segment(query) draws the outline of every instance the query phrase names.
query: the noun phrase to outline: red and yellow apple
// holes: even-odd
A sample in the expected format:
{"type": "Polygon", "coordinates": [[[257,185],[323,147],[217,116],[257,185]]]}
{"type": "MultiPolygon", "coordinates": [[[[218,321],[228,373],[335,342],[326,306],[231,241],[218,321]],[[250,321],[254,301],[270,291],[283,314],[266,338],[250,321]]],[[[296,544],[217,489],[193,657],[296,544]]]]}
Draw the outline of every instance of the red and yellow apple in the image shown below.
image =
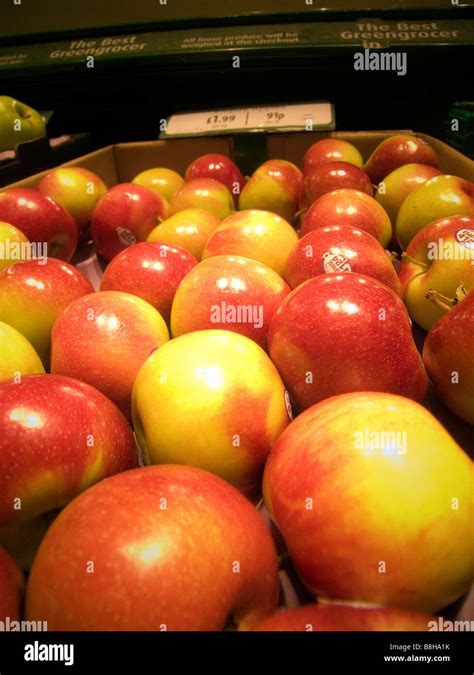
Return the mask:
{"type": "Polygon", "coordinates": [[[185,209],[168,218],[152,230],[147,239],[150,242],[160,242],[178,246],[190,252],[197,260],[201,259],[202,253],[206,242],[217,227],[221,221],[218,217],[208,211],[201,209],[194,208],[192,209],[185,209]]]}
{"type": "Polygon", "coordinates": [[[225,185],[233,196],[234,203],[237,208],[240,194],[245,184],[245,180],[239,168],[229,157],[217,153],[201,155],[191,163],[186,170],[185,175],[186,181],[202,178],[211,178],[220,182],[225,185]]]}
{"type": "Polygon", "coordinates": [[[400,297],[389,288],[372,278],[352,273],[321,275],[308,280],[289,294],[272,318],[268,335],[269,354],[280,373],[298,409],[302,410],[330,396],[356,391],[378,391],[398,394],[422,401],[427,394],[428,382],[421,358],[413,341],[409,316],[400,297]]]}
{"type": "Polygon", "coordinates": [[[169,216],[172,216],[186,209],[202,209],[209,212],[221,220],[225,218],[231,214],[234,208],[234,204],[232,196],[227,187],[220,182],[212,178],[199,178],[187,181],[173,197],[170,202],[169,216]]]}
{"type": "Polygon", "coordinates": [[[354,189],[373,196],[373,188],[370,180],[363,170],[352,164],[339,161],[324,164],[314,169],[309,173],[305,175],[300,201],[301,208],[307,208],[323,194],[340,189],[354,189]]]}
{"type": "Polygon", "coordinates": [[[22,570],[4,549],[0,548],[0,621],[3,622],[7,619],[17,622],[20,618],[20,610],[23,598],[25,582],[22,570]]]}
{"type": "Polygon", "coordinates": [[[262,163],[248,180],[241,193],[238,206],[241,211],[254,210],[260,210],[273,212],[290,223],[292,222],[299,207],[299,200],[303,182],[303,175],[299,168],[292,163],[285,160],[273,159],[262,163]]]}
{"type": "Polygon", "coordinates": [[[120,183],[109,190],[105,196],[100,199],[94,211],[91,226],[91,231],[97,253],[107,260],[110,260],[123,249],[136,243],[146,241],[149,234],[156,227],[159,222],[167,217],[169,208],[167,202],[162,196],[151,190],[131,183],[120,183]]]}
{"type": "Polygon", "coordinates": [[[170,338],[165,321],[157,310],[147,302],[136,296],[118,291],[102,291],[82,297],[68,305],[58,318],[53,327],[51,346],[51,373],[75,378],[93,386],[111,399],[126,416],[130,417],[131,394],[135,378],[140,368],[151,353],[170,338]]]}
{"type": "Polygon", "coordinates": [[[199,330],[212,329],[220,329],[229,330],[247,336],[266,350],[267,344],[267,336],[269,324],[277,308],[290,291],[289,287],[281,277],[270,268],[255,260],[238,256],[216,256],[202,261],[186,275],[176,291],[171,311],[171,330],[173,337],[199,330]]]}
{"type": "Polygon", "coordinates": [[[211,471],[248,494],[254,493],[260,482],[263,466],[273,443],[289,422],[289,404],[283,383],[276,369],[263,349],[247,337],[233,332],[220,330],[202,330],[175,338],[153,353],[142,366],[135,380],[132,401],[134,429],[147,464],[186,464],[211,471]]]}
{"type": "Polygon", "coordinates": [[[345,226],[333,226],[313,230],[304,236],[293,249],[288,259],[285,272],[285,278],[292,290],[309,279],[322,274],[331,273],[348,273],[352,272],[369,276],[374,278],[388,286],[399,295],[401,295],[401,285],[390,256],[376,239],[367,232],[356,228],[345,226]]]}
{"type": "Polygon", "coordinates": [[[473,576],[472,541],[472,462],[438,421],[422,406],[405,398],[385,393],[358,392],[330,398],[312,407],[299,416],[278,439],[269,457],[264,474],[264,502],[280,528],[299,576],[314,596],[337,600],[360,601],[424,612],[437,612],[451,604],[468,590],[473,576]]]}
{"type": "Polygon", "coordinates": [[[373,183],[377,184],[396,169],[403,165],[416,163],[430,165],[436,167],[438,166],[438,159],[436,153],[429,143],[419,136],[406,135],[394,135],[382,141],[375,149],[365,164],[364,169],[371,179],[373,183]]]}
{"type": "Polygon", "coordinates": [[[294,229],[286,220],[272,212],[257,210],[248,210],[235,213],[224,220],[214,231],[207,241],[202,254],[203,259],[219,255],[233,255],[246,257],[254,259],[266,265],[283,277],[287,260],[291,250],[298,241],[298,237],[294,229]]]}
{"type": "Polygon", "coordinates": [[[176,171],[163,167],[155,167],[146,170],[138,174],[132,181],[133,184],[150,189],[163,197],[168,203],[176,193],[184,185],[184,179],[176,171]]]}
{"type": "Polygon", "coordinates": [[[24,375],[44,373],[44,368],[39,356],[33,347],[23,335],[13,327],[5,323],[0,321],[0,383],[6,381],[20,381],[24,375]]]}
{"type": "Polygon", "coordinates": [[[212,474],[195,468],[168,465],[142,468],[106,479],[73,501],[57,518],[44,538],[29,577],[26,599],[26,615],[29,620],[47,620],[49,630],[125,631],[217,631],[232,627],[242,630],[249,629],[275,610],[278,596],[277,557],[271,536],[257,510],[233,487],[212,474]]]}
{"type": "Polygon", "coordinates": [[[51,335],[53,323],[61,312],[74,300],[92,292],[93,288],[89,281],[74,267],[65,262],[50,258],[45,260],[29,260],[16,263],[0,272],[0,320],[12,326],[25,336],[39,355],[45,367],[49,367],[51,335]]]}
{"type": "Polygon", "coordinates": [[[169,323],[172,303],[177,289],[181,281],[192,268],[197,264],[197,260],[187,251],[179,247],[157,242],[142,242],[127,248],[113,258],[105,270],[100,287],[100,291],[121,291],[135,295],[145,300],[158,310],[167,323],[169,323]]]}
{"type": "Polygon", "coordinates": [[[0,271],[20,260],[28,259],[32,257],[32,249],[29,240],[23,232],[14,226],[4,222],[0,222],[0,271]]]}
{"type": "Polygon", "coordinates": [[[330,162],[346,162],[354,165],[362,169],[363,164],[363,160],[361,155],[357,148],[352,144],[346,141],[335,138],[327,138],[316,142],[306,151],[303,162],[303,174],[306,176],[318,167],[330,162]]]}
{"type": "Polygon", "coordinates": [[[435,291],[447,297],[454,297],[461,282],[468,291],[474,288],[474,217],[460,216],[453,216],[438,220],[426,226],[412,239],[403,255],[399,273],[405,303],[412,318],[427,331],[446,313],[447,308],[430,301],[426,296],[429,291],[435,291]]]}

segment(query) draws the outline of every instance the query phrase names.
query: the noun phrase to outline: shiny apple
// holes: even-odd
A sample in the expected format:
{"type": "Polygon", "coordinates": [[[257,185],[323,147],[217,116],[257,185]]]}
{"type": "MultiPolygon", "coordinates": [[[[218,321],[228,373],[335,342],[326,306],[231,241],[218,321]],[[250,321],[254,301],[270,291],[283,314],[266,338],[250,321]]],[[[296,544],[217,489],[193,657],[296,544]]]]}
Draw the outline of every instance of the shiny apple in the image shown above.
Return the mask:
{"type": "Polygon", "coordinates": [[[178,246],[190,252],[197,260],[201,259],[202,253],[206,242],[217,227],[221,221],[218,217],[208,211],[201,209],[194,208],[192,209],[185,209],[166,219],[149,234],[147,241],[152,242],[160,242],[178,246]]]}
{"type": "Polygon", "coordinates": [[[316,142],[306,151],[303,162],[303,174],[306,176],[318,167],[330,162],[346,162],[354,165],[362,169],[363,161],[361,154],[353,144],[343,140],[334,138],[327,138],[316,142]]]}
{"type": "Polygon", "coordinates": [[[191,163],[186,170],[185,175],[185,181],[202,178],[211,178],[220,182],[225,185],[233,196],[235,207],[238,207],[239,196],[245,184],[245,180],[239,168],[229,157],[217,153],[201,155],[191,163]]]}
{"type": "Polygon", "coordinates": [[[174,195],[170,202],[170,206],[169,215],[172,216],[186,209],[202,209],[208,211],[221,220],[229,216],[234,209],[234,204],[232,195],[225,185],[215,179],[209,178],[198,178],[192,180],[186,181],[179,191],[174,195]]]}
{"type": "Polygon", "coordinates": [[[436,167],[438,166],[438,160],[436,152],[423,138],[407,134],[403,135],[395,135],[383,140],[375,149],[365,164],[364,169],[371,179],[373,183],[377,184],[393,171],[402,165],[415,163],[429,165],[436,167]]]}
{"type": "Polygon", "coordinates": [[[261,210],[273,212],[289,222],[292,223],[299,208],[299,199],[303,183],[303,175],[299,168],[292,163],[282,159],[271,159],[259,166],[246,183],[241,193],[238,206],[241,211],[250,210],[261,210]]]}

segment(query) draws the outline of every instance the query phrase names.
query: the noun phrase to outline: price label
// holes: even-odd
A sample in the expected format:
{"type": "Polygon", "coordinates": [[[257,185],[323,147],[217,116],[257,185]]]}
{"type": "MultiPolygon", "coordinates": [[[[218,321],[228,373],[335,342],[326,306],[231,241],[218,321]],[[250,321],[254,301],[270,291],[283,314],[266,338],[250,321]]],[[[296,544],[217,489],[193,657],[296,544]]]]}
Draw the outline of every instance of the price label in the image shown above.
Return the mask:
{"type": "Polygon", "coordinates": [[[160,134],[160,138],[230,133],[257,130],[281,131],[318,130],[331,130],[335,128],[333,104],[326,102],[319,102],[281,106],[259,107],[207,111],[192,113],[182,113],[171,116],[168,121],[165,130],[160,134]]]}

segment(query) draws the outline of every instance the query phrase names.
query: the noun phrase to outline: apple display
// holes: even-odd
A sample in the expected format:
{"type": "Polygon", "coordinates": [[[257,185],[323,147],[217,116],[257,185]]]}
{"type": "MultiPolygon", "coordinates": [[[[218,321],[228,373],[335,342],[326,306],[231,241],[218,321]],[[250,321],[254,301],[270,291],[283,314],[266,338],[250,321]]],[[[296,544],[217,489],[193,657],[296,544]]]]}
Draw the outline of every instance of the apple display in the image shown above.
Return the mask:
{"type": "Polygon", "coordinates": [[[0,383],[6,381],[12,381],[19,382],[24,375],[44,373],[44,369],[41,359],[33,347],[21,333],[11,326],[5,323],[0,321],[0,383]]]}
{"type": "Polygon", "coordinates": [[[78,494],[104,477],[137,466],[137,452],[132,432],[125,418],[111,401],[93,387],[73,379],[54,375],[28,375],[18,383],[0,383],[0,398],[2,402],[0,413],[0,543],[23,565],[27,566],[33,552],[55,513],[78,494]]]}
{"type": "Polygon", "coordinates": [[[46,131],[45,124],[40,114],[35,110],[29,106],[9,96],[2,95],[0,98],[0,152],[7,150],[14,150],[17,144],[43,137],[46,135],[46,131]]]}
{"type": "MultiPolygon", "coordinates": [[[[474,292],[471,290],[466,297],[460,299],[431,329],[424,343],[423,352],[423,359],[429,376],[434,385],[441,400],[457,415],[470,424],[474,424],[474,365],[471,345],[474,333],[474,292]]],[[[431,295],[435,301],[439,295],[431,290],[431,295]]],[[[442,296],[440,304],[444,304],[442,296]]]]}
{"type": "Polygon", "coordinates": [[[163,197],[169,203],[173,197],[184,184],[184,180],[180,174],[173,170],[163,167],[155,167],[143,171],[133,178],[132,183],[136,185],[150,189],[163,197]]]}
{"type": "Polygon", "coordinates": [[[31,260],[18,262],[0,272],[0,321],[7,323],[24,335],[39,355],[45,367],[49,368],[52,325],[59,314],[74,300],[90,293],[94,290],[87,278],[76,268],[69,264],[52,258],[44,260],[31,260]]]}
{"type": "Polygon", "coordinates": [[[145,300],[158,310],[165,321],[169,324],[172,303],[177,289],[181,281],[193,267],[197,264],[197,260],[187,251],[179,247],[157,242],[142,242],[127,248],[113,258],[105,270],[100,287],[100,291],[121,291],[135,295],[145,300]]]}
{"type": "Polygon", "coordinates": [[[359,168],[363,168],[363,160],[361,155],[357,148],[352,144],[344,140],[333,138],[327,138],[316,142],[305,152],[303,163],[303,175],[307,175],[320,166],[327,163],[340,161],[352,164],[359,168]]]}
{"type": "Polygon", "coordinates": [[[151,190],[131,183],[120,183],[110,189],[105,196],[100,199],[94,211],[91,226],[92,237],[98,254],[108,261],[125,248],[139,242],[144,242],[152,230],[158,225],[160,221],[166,219],[169,209],[168,204],[162,196],[151,190]]]}
{"type": "Polygon", "coordinates": [[[179,286],[173,301],[171,317],[171,332],[174,337],[199,330],[210,329],[225,329],[242,334],[253,340],[263,348],[267,349],[267,336],[269,324],[277,308],[290,291],[289,287],[281,277],[270,268],[255,260],[238,256],[215,256],[202,261],[187,274],[179,286]]]}
{"type": "Polygon", "coordinates": [[[373,236],[363,230],[346,226],[332,226],[314,230],[305,235],[292,250],[288,259],[285,272],[285,278],[292,290],[309,279],[322,274],[355,273],[366,275],[374,278],[388,286],[399,295],[401,295],[401,285],[390,256],[373,236]]]}
{"type": "Polygon", "coordinates": [[[303,175],[299,168],[292,163],[285,160],[272,159],[261,164],[248,180],[241,193],[239,201],[239,207],[240,211],[255,210],[271,211],[291,223],[294,219],[299,207],[299,199],[303,184],[303,175]]]}
{"type": "Polygon", "coordinates": [[[305,213],[301,228],[301,236],[320,227],[336,226],[349,226],[364,230],[376,238],[384,248],[388,246],[392,237],[392,228],[389,217],[380,204],[372,197],[366,193],[348,188],[329,192],[324,194],[315,201],[305,213]]]}
{"type": "Polygon", "coordinates": [[[97,202],[107,193],[107,187],[101,178],[93,172],[81,167],[60,167],[51,171],[42,178],[37,185],[37,189],[54,200],[70,213],[76,223],[80,240],[87,237],[89,225],[97,202]]]}
{"type": "Polygon", "coordinates": [[[203,155],[194,160],[188,167],[185,173],[185,177],[186,181],[202,178],[211,178],[220,182],[225,185],[233,196],[235,207],[238,207],[239,196],[245,184],[245,180],[238,166],[229,158],[224,155],[215,153],[203,155]]]}
{"type": "Polygon", "coordinates": [[[273,317],[268,334],[269,354],[279,371],[298,409],[302,410],[330,396],[356,391],[378,391],[398,394],[420,401],[424,400],[427,392],[428,382],[421,358],[414,343],[408,313],[400,297],[389,288],[372,278],[353,273],[319,275],[307,281],[292,291],[283,302],[273,317]]]}
{"type": "Polygon", "coordinates": [[[212,178],[197,178],[192,180],[186,181],[179,191],[174,195],[170,202],[170,206],[169,215],[172,216],[186,209],[202,209],[209,212],[221,220],[230,215],[234,209],[234,204],[232,195],[225,185],[218,181],[212,178]]]}
{"type": "Polygon", "coordinates": [[[186,464],[211,471],[248,494],[253,494],[260,485],[263,466],[273,443],[290,421],[288,398],[282,381],[275,367],[263,349],[247,337],[233,332],[221,330],[201,330],[175,338],[153,353],[140,369],[134,384],[132,405],[134,429],[147,464],[186,464]]]}
{"type": "Polygon", "coordinates": [[[23,573],[21,569],[17,564],[4,549],[0,548],[0,622],[5,622],[5,620],[15,621],[19,620],[25,585],[23,573]]]}
{"type": "Polygon", "coordinates": [[[168,218],[152,230],[147,239],[150,242],[160,242],[181,247],[191,253],[197,260],[201,259],[202,253],[205,245],[210,236],[221,222],[219,218],[207,210],[194,208],[192,209],[185,209],[168,218]]]}
{"type": "Polygon", "coordinates": [[[117,291],[102,291],[82,297],[73,302],[60,314],[53,327],[51,347],[51,373],[67,376],[89,383],[111,399],[126,416],[130,418],[131,397],[134,380],[140,368],[151,353],[170,338],[166,324],[158,311],[146,301],[134,295],[117,291]]]}
{"type": "Polygon", "coordinates": [[[66,261],[70,260],[77,246],[78,236],[77,226],[69,213],[51,198],[34,189],[26,188],[11,188],[0,191],[0,220],[10,224],[21,230],[31,243],[40,244],[47,247],[47,256],[58,258],[66,261]]]}
{"type": "Polygon", "coordinates": [[[393,171],[403,165],[416,163],[430,165],[436,167],[438,166],[438,159],[436,153],[429,143],[420,137],[409,135],[394,135],[382,141],[375,149],[365,164],[364,169],[371,179],[373,183],[377,184],[393,171]]]}
{"type": "Polygon", "coordinates": [[[412,239],[403,255],[399,273],[405,303],[412,318],[427,331],[448,311],[442,304],[431,302],[426,296],[429,291],[435,291],[445,296],[454,297],[461,282],[468,291],[474,288],[474,217],[460,216],[454,216],[438,220],[426,226],[412,239]]]}
{"type": "Polygon", "coordinates": [[[32,257],[33,250],[30,244],[28,237],[20,230],[14,226],[4,222],[0,221],[0,271],[20,260],[28,259],[32,257]]]}
{"type": "Polygon", "coordinates": [[[420,230],[434,221],[456,215],[463,215],[474,216],[474,183],[458,177],[449,175],[439,175],[425,182],[410,193],[402,203],[398,212],[396,223],[396,236],[401,247],[405,250],[411,241],[420,230]]]}
{"type": "Polygon", "coordinates": [[[246,257],[254,259],[266,265],[282,276],[283,276],[289,254],[293,247],[298,241],[298,237],[294,229],[286,220],[272,212],[254,209],[238,212],[224,220],[214,231],[207,241],[202,254],[203,259],[219,255],[233,255],[246,257]]]}
{"type": "Polygon", "coordinates": [[[356,602],[365,602],[429,613],[439,612],[468,591],[473,576],[472,559],[472,462],[443,427],[425,408],[411,400],[391,394],[377,392],[355,393],[330,398],[312,407],[299,416],[278,439],[270,455],[264,474],[264,496],[266,506],[280,528],[299,576],[314,596],[356,602]]]}
{"type": "Polygon", "coordinates": [[[301,208],[307,208],[323,194],[339,189],[354,189],[373,196],[373,188],[370,180],[363,170],[352,164],[340,161],[324,164],[314,169],[309,173],[305,175],[303,189],[301,193],[300,204],[301,208]]]}
{"type": "Polygon", "coordinates": [[[277,556],[271,536],[263,520],[251,503],[229,484],[210,473],[189,467],[168,465],[142,468],[106,479],[75,499],[58,517],[48,531],[41,545],[29,577],[26,598],[26,615],[29,620],[46,620],[51,631],[216,631],[228,628],[247,630],[275,611],[278,594],[277,556]],[[93,573],[88,573],[87,561],[93,561],[93,573]]]}

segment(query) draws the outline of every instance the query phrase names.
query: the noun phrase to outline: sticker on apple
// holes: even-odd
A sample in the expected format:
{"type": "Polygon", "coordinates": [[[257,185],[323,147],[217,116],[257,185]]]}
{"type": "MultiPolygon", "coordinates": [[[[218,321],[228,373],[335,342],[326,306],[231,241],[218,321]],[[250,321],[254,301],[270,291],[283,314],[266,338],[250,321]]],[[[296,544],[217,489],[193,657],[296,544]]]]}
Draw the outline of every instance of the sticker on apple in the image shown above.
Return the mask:
{"type": "Polygon", "coordinates": [[[352,270],[349,261],[343,255],[327,252],[322,255],[324,271],[327,273],[334,273],[351,272],[352,270]]]}
{"type": "Polygon", "coordinates": [[[293,420],[293,412],[289,393],[285,388],[284,394],[284,398],[287,411],[290,420],[293,420]]]}
{"type": "Polygon", "coordinates": [[[455,237],[458,243],[471,250],[474,250],[474,230],[472,229],[464,228],[459,230],[455,233],[455,237]]]}
{"type": "Polygon", "coordinates": [[[121,244],[125,246],[130,246],[135,244],[137,240],[135,236],[129,229],[121,227],[117,227],[116,230],[117,236],[121,244]]]}

